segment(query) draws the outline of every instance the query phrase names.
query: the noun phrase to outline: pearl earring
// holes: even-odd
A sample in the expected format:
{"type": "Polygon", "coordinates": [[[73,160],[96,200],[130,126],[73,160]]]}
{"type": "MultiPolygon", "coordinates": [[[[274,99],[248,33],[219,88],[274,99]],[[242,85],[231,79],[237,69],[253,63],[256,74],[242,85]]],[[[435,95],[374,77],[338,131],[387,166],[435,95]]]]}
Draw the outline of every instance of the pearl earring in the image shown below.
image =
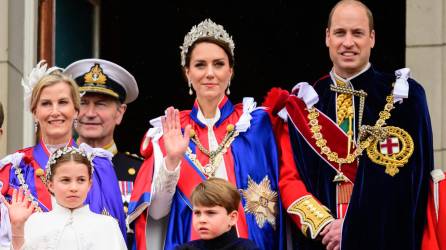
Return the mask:
{"type": "Polygon", "coordinates": [[[231,81],[228,81],[228,86],[226,92],[227,95],[230,95],[230,89],[231,81]]]}
{"type": "Polygon", "coordinates": [[[190,79],[188,81],[189,91],[189,95],[192,96],[193,94],[192,87],[192,83],[190,79]]]}

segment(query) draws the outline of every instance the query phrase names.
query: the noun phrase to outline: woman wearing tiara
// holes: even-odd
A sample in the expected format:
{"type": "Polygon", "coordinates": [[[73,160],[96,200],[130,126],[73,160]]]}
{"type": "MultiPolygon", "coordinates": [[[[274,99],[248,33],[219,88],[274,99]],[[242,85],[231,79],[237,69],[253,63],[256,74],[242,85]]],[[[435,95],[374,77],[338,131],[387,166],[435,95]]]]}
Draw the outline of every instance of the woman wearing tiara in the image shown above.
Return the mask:
{"type": "Polygon", "coordinates": [[[251,239],[262,249],[283,249],[284,235],[284,227],[281,211],[282,207],[278,194],[278,160],[275,141],[267,113],[262,109],[257,109],[253,98],[244,98],[243,104],[233,105],[228,98],[231,79],[233,75],[234,55],[234,42],[224,28],[208,19],[195,26],[185,37],[181,50],[181,64],[188,82],[190,95],[197,94],[192,110],[180,111],[170,106],[166,111],[166,115],[151,121],[152,127],[146,134],[141,146],[141,153],[146,159],[137,176],[129,208],[129,221],[134,226],[138,249],[156,249],[160,247],[171,250],[177,245],[196,239],[198,235],[191,225],[192,211],[189,199],[192,189],[199,183],[210,177],[218,177],[228,180],[242,192],[242,201],[239,207],[240,218],[236,226],[238,237],[251,239]],[[154,239],[159,233],[153,231],[152,224],[165,217],[167,231],[160,238],[154,239]]]}
{"type": "Polygon", "coordinates": [[[109,216],[92,213],[87,205],[83,204],[92,185],[92,177],[94,170],[91,159],[95,157],[95,150],[84,144],[78,149],[70,146],[58,149],[48,161],[46,169],[47,186],[55,200],[52,211],[32,214],[34,207],[29,201],[29,191],[23,192],[22,188],[13,191],[12,198],[9,203],[2,195],[0,198],[9,211],[9,216],[12,226],[12,249],[36,249],[40,250],[49,249],[62,249],[121,250],[127,249],[117,221],[109,216]]]}
{"type": "MultiPolygon", "coordinates": [[[[1,194],[10,200],[14,191],[20,188],[30,193],[31,202],[36,211],[51,211],[53,203],[50,194],[45,186],[46,180],[45,176],[46,166],[49,156],[59,148],[67,146],[76,146],[72,138],[72,127],[77,125],[76,118],[79,111],[80,96],[77,86],[73,80],[52,68],[47,70],[46,65],[40,62],[32,71],[27,81],[23,79],[22,84],[25,88],[25,103],[29,105],[35,121],[36,136],[39,140],[35,146],[23,149],[0,160],[0,182],[1,194]]],[[[111,161],[111,155],[103,150],[95,159],[95,173],[93,177],[93,185],[86,200],[93,212],[111,215],[119,221],[121,229],[124,235],[126,231],[125,219],[118,185],[111,161]]],[[[0,203],[0,247],[8,247],[11,240],[11,230],[6,207],[0,203]]]]}

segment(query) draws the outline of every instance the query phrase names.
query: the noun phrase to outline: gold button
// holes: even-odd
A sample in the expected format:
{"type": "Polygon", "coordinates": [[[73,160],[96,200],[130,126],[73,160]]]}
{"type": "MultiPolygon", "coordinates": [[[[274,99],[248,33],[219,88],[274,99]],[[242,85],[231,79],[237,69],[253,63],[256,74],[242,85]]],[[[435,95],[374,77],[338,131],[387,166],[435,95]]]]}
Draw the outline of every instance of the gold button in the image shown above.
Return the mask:
{"type": "Polygon", "coordinates": [[[131,168],[128,169],[128,173],[131,175],[135,175],[136,171],[135,169],[131,167],[131,168]]]}
{"type": "Polygon", "coordinates": [[[234,130],[234,125],[232,124],[227,125],[227,129],[226,127],[227,132],[230,132],[234,130]]]}
{"type": "Polygon", "coordinates": [[[128,207],[126,206],[124,206],[124,213],[127,214],[128,212],[128,207]]]}
{"type": "Polygon", "coordinates": [[[38,168],[35,172],[36,175],[39,176],[39,177],[44,175],[44,170],[42,168],[38,168]]]}
{"type": "Polygon", "coordinates": [[[196,134],[194,130],[192,129],[190,129],[190,138],[193,138],[195,135],[196,134]]]}

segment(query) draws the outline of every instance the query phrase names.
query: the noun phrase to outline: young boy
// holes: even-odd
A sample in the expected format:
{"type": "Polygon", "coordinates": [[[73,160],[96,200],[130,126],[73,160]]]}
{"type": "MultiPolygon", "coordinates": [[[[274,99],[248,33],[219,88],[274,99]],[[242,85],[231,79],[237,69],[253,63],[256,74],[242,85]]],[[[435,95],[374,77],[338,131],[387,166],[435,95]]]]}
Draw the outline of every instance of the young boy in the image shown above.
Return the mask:
{"type": "Polygon", "coordinates": [[[176,247],[176,250],[222,250],[226,249],[243,250],[252,250],[259,249],[253,242],[247,239],[238,238],[235,227],[238,217],[238,209],[240,202],[240,195],[237,189],[230,183],[224,179],[216,178],[211,178],[195,186],[190,199],[193,206],[193,217],[192,221],[194,229],[199,233],[200,240],[195,240],[176,247]]]}

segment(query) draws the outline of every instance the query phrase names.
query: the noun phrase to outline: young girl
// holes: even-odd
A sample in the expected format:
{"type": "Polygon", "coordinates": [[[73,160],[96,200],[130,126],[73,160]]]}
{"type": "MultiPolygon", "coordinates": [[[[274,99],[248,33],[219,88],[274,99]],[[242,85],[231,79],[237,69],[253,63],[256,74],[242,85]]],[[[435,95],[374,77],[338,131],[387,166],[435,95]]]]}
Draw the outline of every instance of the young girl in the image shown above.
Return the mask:
{"type": "Polygon", "coordinates": [[[93,168],[90,155],[79,149],[72,147],[63,147],[52,154],[47,165],[47,187],[55,200],[53,210],[49,212],[33,213],[34,206],[29,203],[29,193],[24,193],[23,189],[14,190],[10,204],[2,195],[1,199],[8,208],[12,232],[12,249],[127,249],[117,221],[112,217],[91,212],[88,205],[83,205],[92,184],[92,176],[93,168]]]}

